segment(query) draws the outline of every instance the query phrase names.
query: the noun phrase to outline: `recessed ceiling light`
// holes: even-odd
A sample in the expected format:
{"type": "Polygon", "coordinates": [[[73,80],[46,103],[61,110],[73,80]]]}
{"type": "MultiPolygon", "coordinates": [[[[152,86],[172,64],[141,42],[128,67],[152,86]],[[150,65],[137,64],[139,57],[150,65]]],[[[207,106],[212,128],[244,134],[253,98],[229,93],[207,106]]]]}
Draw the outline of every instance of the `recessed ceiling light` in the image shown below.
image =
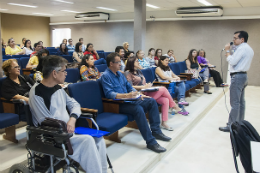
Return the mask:
{"type": "Polygon", "coordinates": [[[157,8],[161,8],[150,4],[146,4],[146,6],[157,9],[157,8]]]}
{"type": "Polygon", "coordinates": [[[34,6],[22,4],[12,3],[7,3],[10,5],[20,6],[24,7],[37,8],[37,6],[34,6]]]}
{"type": "Polygon", "coordinates": [[[197,1],[207,6],[210,6],[213,5],[205,0],[199,0],[197,1]]]}
{"type": "Polygon", "coordinates": [[[64,3],[73,4],[75,3],[73,2],[72,2],[61,0],[55,0],[55,1],[64,3]]]}
{"type": "Polygon", "coordinates": [[[51,16],[54,14],[42,13],[33,13],[31,14],[38,15],[51,16]]]}
{"type": "Polygon", "coordinates": [[[61,10],[61,11],[73,13],[82,13],[80,12],[68,10],[61,10]]]}
{"type": "Polygon", "coordinates": [[[114,9],[103,7],[97,7],[95,8],[106,10],[112,11],[116,11],[118,10],[114,9]]]}
{"type": "Polygon", "coordinates": [[[0,11],[5,11],[9,9],[1,9],[0,7],[0,11]]]}

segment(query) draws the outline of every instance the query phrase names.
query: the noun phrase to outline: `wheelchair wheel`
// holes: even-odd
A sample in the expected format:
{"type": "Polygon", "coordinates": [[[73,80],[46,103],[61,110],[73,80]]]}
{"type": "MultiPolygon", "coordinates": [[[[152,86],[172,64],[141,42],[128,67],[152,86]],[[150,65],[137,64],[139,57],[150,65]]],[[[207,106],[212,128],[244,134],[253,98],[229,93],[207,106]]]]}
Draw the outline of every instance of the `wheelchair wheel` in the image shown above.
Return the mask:
{"type": "Polygon", "coordinates": [[[26,164],[19,163],[14,165],[10,168],[9,173],[30,173],[30,171],[26,164]]]}

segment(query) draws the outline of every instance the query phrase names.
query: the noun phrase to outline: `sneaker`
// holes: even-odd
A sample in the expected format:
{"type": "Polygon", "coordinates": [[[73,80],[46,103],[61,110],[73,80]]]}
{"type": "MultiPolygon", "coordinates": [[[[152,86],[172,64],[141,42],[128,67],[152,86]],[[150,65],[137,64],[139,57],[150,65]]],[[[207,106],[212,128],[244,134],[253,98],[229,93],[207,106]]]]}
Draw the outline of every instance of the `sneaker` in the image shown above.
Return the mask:
{"type": "Polygon", "coordinates": [[[181,98],[178,103],[178,104],[188,106],[189,104],[190,103],[186,102],[187,101],[183,98],[181,98]]]}
{"type": "Polygon", "coordinates": [[[186,116],[190,113],[188,112],[183,108],[182,110],[177,113],[184,115],[185,116],[186,116]]]}

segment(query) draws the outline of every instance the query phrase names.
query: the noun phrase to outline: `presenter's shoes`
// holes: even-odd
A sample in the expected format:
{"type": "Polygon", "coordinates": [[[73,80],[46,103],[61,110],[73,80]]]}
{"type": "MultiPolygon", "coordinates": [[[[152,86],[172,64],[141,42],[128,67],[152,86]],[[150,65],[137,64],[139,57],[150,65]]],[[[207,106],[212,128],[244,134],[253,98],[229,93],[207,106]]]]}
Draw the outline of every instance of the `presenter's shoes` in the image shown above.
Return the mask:
{"type": "Polygon", "coordinates": [[[225,132],[230,132],[229,126],[225,126],[227,127],[219,127],[219,130],[225,132]]]}
{"type": "Polygon", "coordinates": [[[183,98],[181,98],[178,103],[178,104],[188,106],[189,104],[190,103],[186,102],[187,101],[183,98]]]}
{"type": "Polygon", "coordinates": [[[147,148],[157,153],[161,153],[166,151],[166,149],[165,148],[161,146],[157,143],[158,144],[151,145],[147,145],[147,148]]]}
{"type": "Polygon", "coordinates": [[[211,94],[213,93],[209,91],[204,91],[204,93],[211,94]]]}
{"type": "Polygon", "coordinates": [[[182,110],[177,113],[184,115],[185,116],[186,116],[190,113],[183,108],[182,109],[182,110]]]}
{"type": "Polygon", "coordinates": [[[170,141],[171,139],[172,138],[168,137],[162,133],[159,134],[153,133],[152,134],[156,139],[164,141],[170,141]]]}

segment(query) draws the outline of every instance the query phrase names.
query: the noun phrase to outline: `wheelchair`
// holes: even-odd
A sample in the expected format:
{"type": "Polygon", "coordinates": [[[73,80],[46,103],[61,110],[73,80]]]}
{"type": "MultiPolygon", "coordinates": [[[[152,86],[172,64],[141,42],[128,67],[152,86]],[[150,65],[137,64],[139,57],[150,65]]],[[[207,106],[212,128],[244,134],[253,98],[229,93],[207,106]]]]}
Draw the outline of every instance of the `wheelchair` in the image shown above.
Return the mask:
{"type": "MultiPolygon", "coordinates": [[[[66,128],[66,123],[62,121],[50,118],[46,118],[41,124],[41,126],[35,127],[32,120],[32,115],[28,104],[22,100],[18,101],[23,103],[26,115],[27,125],[26,129],[27,137],[27,142],[25,146],[28,151],[27,158],[27,163],[19,163],[14,165],[10,168],[9,173],[33,173],[35,172],[54,173],[62,168],[63,173],[79,173],[80,164],[67,156],[73,154],[73,150],[69,139],[74,135],[67,132],[66,128]]],[[[80,118],[86,118],[91,120],[98,130],[98,127],[95,121],[95,114],[83,113],[80,118]]],[[[113,169],[110,161],[107,155],[107,160],[109,167],[113,173],[113,169]]]]}

